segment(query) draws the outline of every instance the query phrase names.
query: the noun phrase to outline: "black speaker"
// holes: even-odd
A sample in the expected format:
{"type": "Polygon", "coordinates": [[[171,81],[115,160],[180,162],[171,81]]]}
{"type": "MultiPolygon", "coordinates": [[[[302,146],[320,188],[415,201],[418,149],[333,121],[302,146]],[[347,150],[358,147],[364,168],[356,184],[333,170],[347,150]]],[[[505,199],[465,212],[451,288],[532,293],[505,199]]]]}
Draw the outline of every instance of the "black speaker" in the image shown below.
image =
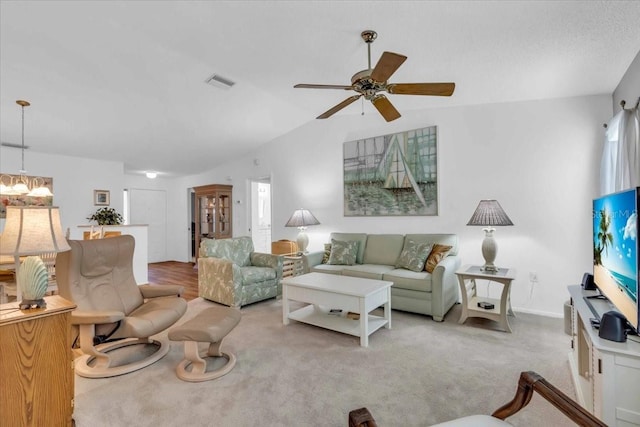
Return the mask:
{"type": "Polygon", "coordinates": [[[596,290],[597,288],[594,282],[594,278],[592,274],[588,273],[584,273],[581,285],[584,290],[596,290]]]}
{"type": "Polygon", "coordinates": [[[618,342],[625,342],[627,338],[626,329],[627,320],[621,313],[614,311],[610,311],[603,314],[600,322],[599,333],[599,337],[608,340],[618,342]]]}

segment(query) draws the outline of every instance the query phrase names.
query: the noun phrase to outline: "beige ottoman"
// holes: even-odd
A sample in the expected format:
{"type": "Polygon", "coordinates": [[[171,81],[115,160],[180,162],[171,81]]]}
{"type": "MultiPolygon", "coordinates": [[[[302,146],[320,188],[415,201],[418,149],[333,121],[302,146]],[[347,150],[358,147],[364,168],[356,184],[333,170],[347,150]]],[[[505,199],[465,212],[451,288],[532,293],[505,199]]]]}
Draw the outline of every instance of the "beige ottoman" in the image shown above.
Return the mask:
{"type": "Polygon", "coordinates": [[[170,330],[168,336],[171,341],[184,341],[184,350],[185,358],[176,368],[176,375],[184,381],[197,382],[218,378],[228,373],[235,366],[236,358],[234,354],[221,352],[220,348],[223,338],[240,322],[241,314],[238,309],[227,307],[212,307],[202,311],[192,319],[170,330]],[[223,357],[227,359],[227,363],[220,368],[207,372],[207,357],[223,357]],[[209,343],[208,350],[200,353],[198,349],[198,342],[209,343]]]}

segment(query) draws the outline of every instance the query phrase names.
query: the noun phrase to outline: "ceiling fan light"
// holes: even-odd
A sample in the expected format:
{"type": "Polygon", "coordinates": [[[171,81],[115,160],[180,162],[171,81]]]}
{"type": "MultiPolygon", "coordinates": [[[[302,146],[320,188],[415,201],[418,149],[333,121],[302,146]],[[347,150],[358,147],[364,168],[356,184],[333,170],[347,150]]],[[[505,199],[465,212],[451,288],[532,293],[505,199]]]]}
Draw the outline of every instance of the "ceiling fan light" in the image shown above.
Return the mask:
{"type": "Polygon", "coordinates": [[[146,177],[150,179],[155,179],[157,176],[157,172],[146,172],[146,177]]]}

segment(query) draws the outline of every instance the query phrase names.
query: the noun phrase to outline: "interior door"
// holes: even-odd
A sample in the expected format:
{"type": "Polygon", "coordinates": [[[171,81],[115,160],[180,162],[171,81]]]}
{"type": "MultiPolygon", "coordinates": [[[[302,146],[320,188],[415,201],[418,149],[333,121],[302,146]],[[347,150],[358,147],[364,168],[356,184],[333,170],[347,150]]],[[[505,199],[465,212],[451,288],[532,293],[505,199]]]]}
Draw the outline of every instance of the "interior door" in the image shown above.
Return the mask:
{"type": "Polygon", "coordinates": [[[167,261],[166,236],[167,208],[167,202],[166,191],[160,190],[130,189],[129,194],[130,199],[129,204],[129,218],[130,224],[148,224],[148,263],[167,261]]]}
{"type": "Polygon", "coordinates": [[[251,233],[255,252],[271,253],[271,190],[270,177],[251,181],[251,233]]]}

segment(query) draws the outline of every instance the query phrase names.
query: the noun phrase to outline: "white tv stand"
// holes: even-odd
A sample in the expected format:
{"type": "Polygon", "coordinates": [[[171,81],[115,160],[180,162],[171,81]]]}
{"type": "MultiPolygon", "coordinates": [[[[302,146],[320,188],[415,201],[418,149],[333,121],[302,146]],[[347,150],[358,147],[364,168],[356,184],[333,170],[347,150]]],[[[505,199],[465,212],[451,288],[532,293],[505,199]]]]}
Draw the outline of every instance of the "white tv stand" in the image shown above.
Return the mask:
{"type": "MultiPolygon", "coordinates": [[[[578,285],[568,287],[571,296],[572,312],[572,337],[571,344],[572,350],[569,355],[569,360],[578,402],[608,425],[621,427],[640,426],[640,343],[628,339],[623,344],[598,337],[598,330],[591,326],[590,319],[595,317],[583,297],[597,295],[598,291],[585,291],[578,285]]],[[[590,299],[591,304],[600,316],[613,308],[607,300],[590,299]]]]}

